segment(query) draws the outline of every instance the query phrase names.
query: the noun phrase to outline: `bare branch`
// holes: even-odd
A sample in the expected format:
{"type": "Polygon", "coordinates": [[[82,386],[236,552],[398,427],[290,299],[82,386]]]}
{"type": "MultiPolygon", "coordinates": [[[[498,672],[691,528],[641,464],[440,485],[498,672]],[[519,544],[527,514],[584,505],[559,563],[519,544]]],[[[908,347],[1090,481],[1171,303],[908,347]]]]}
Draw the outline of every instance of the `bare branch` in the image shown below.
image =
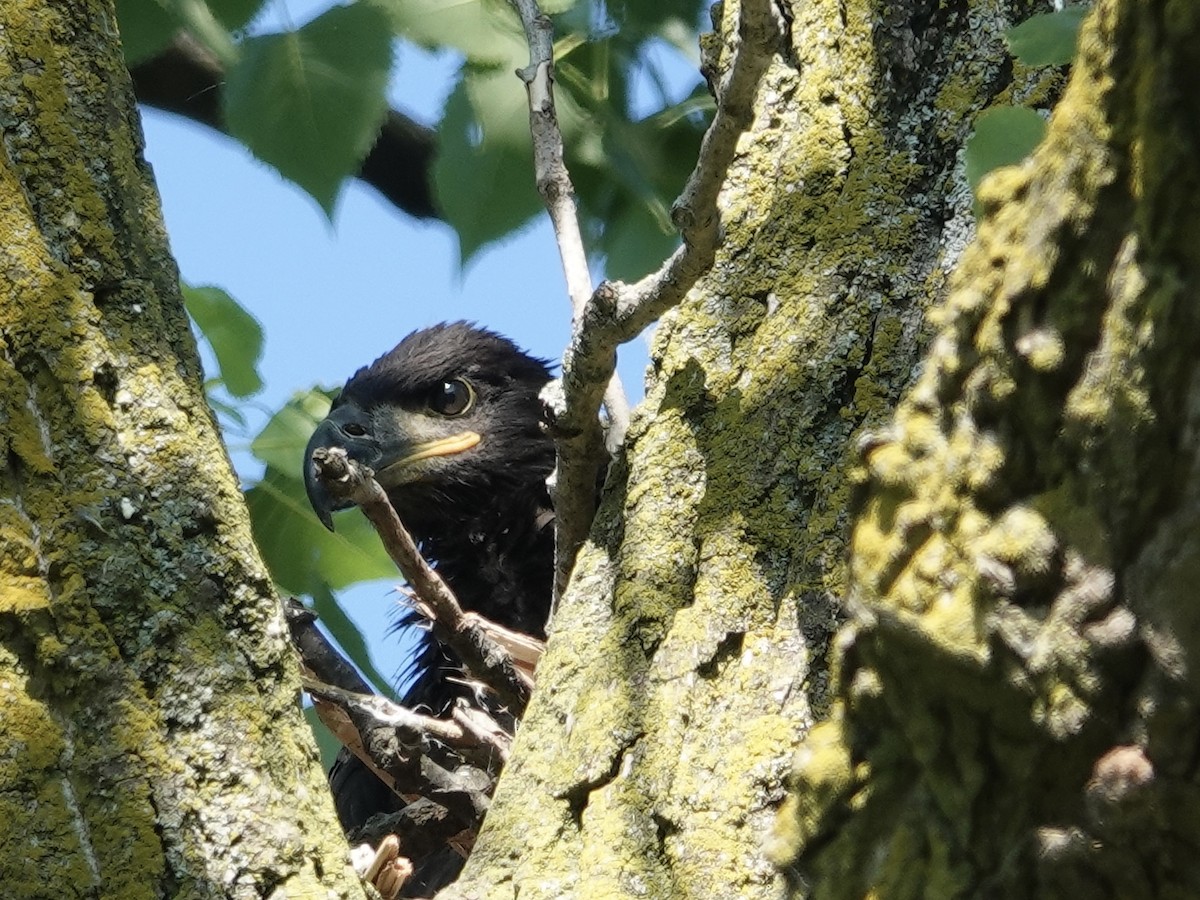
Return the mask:
{"type": "Polygon", "coordinates": [[[312,462],[317,477],[332,496],[346,499],[359,506],[379,535],[385,548],[423,604],[433,611],[440,635],[456,653],[470,672],[485,682],[516,715],[520,715],[528,701],[532,685],[531,679],[518,668],[509,654],[486,634],[473,620],[468,619],[457,600],[443,580],[426,562],[371,470],[350,459],[341,448],[319,448],[313,453],[312,462]]]}
{"type": "MultiPolygon", "coordinates": [[[[538,190],[544,201],[554,229],[572,307],[573,321],[577,321],[584,312],[592,291],[592,282],[574,200],[575,193],[564,159],[563,141],[556,114],[553,90],[553,36],[551,21],[541,13],[536,0],[509,0],[521,19],[530,51],[530,64],[516,73],[526,85],[530,114],[530,128],[533,141],[535,177],[538,190]]],[[[629,423],[629,404],[615,368],[606,381],[603,399],[608,416],[609,444],[614,447],[620,444],[629,423]]],[[[599,425],[593,422],[587,427],[599,430],[599,425]]]]}
{"type": "MultiPolygon", "coordinates": [[[[572,306],[573,331],[577,330],[592,293],[592,282],[574,200],[574,188],[565,164],[561,131],[558,125],[553,94],[553,43],[552,22],[541,12],[536,0],[509,0],[521,20],[530,52],[530,64],[516,73],[526,85],[529,106],[536,184],[547,208],[555,233],[572,306]]],[[[576,467],[589,466],[592,473],[590,492],[571,495],[573,518],[590,521],[595,511],[595,481],[608,456],[592,452],[580,460],[580,446],[601,447],[598,401],[591,418],[579,426],[580,434],[571,436],[569,444],[560,439],[557,443],[559,467],[564,456],[574,453],[577,459],[576,467]]],[[[606,378],[602,396],[608,415],[609,446],[615,449],[622,441],[629,422],[629,404],[615,368],[615,361],[606,378]]],[[[565,544],[556,537],[556,573],[553,596],[556,603],[571,567],[578,544],[565,544]],[[568,557],[563,555],[564,547],[572,548],[568,557]]]]}
{"type": "Polygon", "coordinates": [[[509,0],[521,19],[530,51],[530,64],[516,73],[526,85],[529,105],[536,185],[545,203],[555,232],[574,315],[580,314],[592,291],[592,283],[574,202],[574,189],[564,162],[563,141],[557,120],[553,91],[553,43],[552,22],[541,13],[536,0],[509,0]]]}
{"type": "Polygon", "coordinates": [[[563,358],[562,397],[547,397],[558,439],[555,503],[557,531],[555,597],[565,588],[577,551],[586,537],[594,512],[596,470],[594,441],[588,438],[604,392],[615,369],[617,345],[632,339],[681,300],[698,279],[711,268],[721,236],[718,196],[739,138],[752,121],[754,95],[780,41],[780,25],[769,0],[743,0],[740,7],[739,40],[729,71],[718,88],[718,110],[703,140],[698,162],[671,214],[684,241],[658,271],[632,285],[612,281],[599,285],[575,318],[572,340],[563,358]]]}
{"type": "Polygon", "coordinates": [[[336,686],[347,691],[364,694],[371,693],[371,688],[354,667],[342,656],[316,627],[317,614],[293,597],[284,600],[284,611],[292,644],[299,652],[304,669],[319,681],[336,686]]]}
{"type": "Polygon", "coordinates": [[[464,733],[473,737],[478,746],[492,747],[502,762],[507,762],[513,736],[503,729],[494,719],[479,708],[460,703],[454,707],[451,714],[454,722],[462,728],[464,733]]]}
{"type": "Polygon", "coordinates": [[[303,688],[315,698],[332,702],[345,711],[368,714],[377,726],[393,728],[401,744],[422,748],[433,738],[460,752],[466,758],[479,757],[486,767],[494,754],[502,762],[506,760],[510,742],[503,729],[482,710],[474,710],[474,716],[467,725],[457,717],[446,719],[423,715],[376,694],[353,692],[306,677],[302,679],[303,688]]]}
{"type": "Polygon", "coordinates": [[[370,688],[316,627],[316,615],[292,598],[285,602],[285,612],[293,644],[300,650],[305,690],[312,696],[317,715],[343,745],[398,794],[410,800],[415,796],[434,798],[454,821],[446,822],[452,833],[478,824],[477,819],[486,810],[492,785],[511,748],[511,735],[483,710],[472,710],[469,719],[455,715],[451,720],[426,717],[370,693],[370,688]],[[335,683],[324,683],[322,676],[334,678],[335,683]]]}
{"type": "Polygon", "coordinates": [[[474,827],[486,811],[506,746],[495,747],[479,742],[478,729],[469,730],[446,720],[428,719],[375,695],[354,693],[304,677],[303,686],[312,697],[317,714],[348,751],[354,754],[386,785],[407,801],[419,796],[433,799],[457,820],[459,827],[474,827]],[[432,723],[440,734],[457,738],[462,745],[453,749],[439,739],[439,734],[427,734],[424,727],[432,723]]]}

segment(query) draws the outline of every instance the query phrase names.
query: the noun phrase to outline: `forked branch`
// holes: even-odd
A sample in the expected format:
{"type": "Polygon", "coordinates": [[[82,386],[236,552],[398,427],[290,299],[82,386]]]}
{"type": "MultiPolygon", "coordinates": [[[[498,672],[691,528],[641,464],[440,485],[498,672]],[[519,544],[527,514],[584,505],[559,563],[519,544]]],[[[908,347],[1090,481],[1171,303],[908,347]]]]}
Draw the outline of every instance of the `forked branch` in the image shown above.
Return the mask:
{"type": "Polygon", "coordinates": [[[556,536],[555,599],[561,595],[595,512],[595,491],[602,455],[597,454],[598,413],[602,399],[610,415],[610,445],[619,443],[629,419],[626,407],[612,402],[617,346],[633,338],[680,301],[702,275],[711,268],[722,234],[717,198],[740,136],[750,124],[756,90],[782,39],[781,23],[770,0],[741,0],[737,42],[730,65],[716,88],[717,112],[703,140],[698,161],[678,201],[672,206],[672,219],[681,232],[682,244],[657,271],[636,283],[606,282],[593,291],[574,203],[574,190],[563,159],[563,141],[554,110],[552,36],[551,25],[534,0],[509,0],[522,20],[531,55],[530,65],[517,73],[527,85],[537,184],[554,225],[573,307],[573,335],[562,360],[562,390],[545,395],[555,431],[558,455],[555,486],[556,536]]]}

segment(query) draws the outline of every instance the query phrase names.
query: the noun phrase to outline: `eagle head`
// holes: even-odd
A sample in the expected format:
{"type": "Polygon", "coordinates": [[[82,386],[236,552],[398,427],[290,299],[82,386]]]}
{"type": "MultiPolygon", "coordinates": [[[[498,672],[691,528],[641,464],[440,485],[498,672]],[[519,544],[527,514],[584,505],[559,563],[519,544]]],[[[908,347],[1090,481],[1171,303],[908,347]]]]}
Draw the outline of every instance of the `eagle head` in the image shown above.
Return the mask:
{"type": "Polygon", "coordinates": [[[312,453],[319,448],[343,448],[350,458],[369,466],[410,528],[454,518],[456,511],[494,507],[514,492],[527,492],[531,483],[543,482],[553,468],[553,444],[542,426],[541,388],[551,379],[546,361],[528,355],[506,338],[466,322],[454,322],[413,332],[387,353],[351,377],[308,443],[305,453],[305,481],[309,500],[321,521],[332,530],[332,512],[349,504],[333,499],[313,474],[312,453]]]}

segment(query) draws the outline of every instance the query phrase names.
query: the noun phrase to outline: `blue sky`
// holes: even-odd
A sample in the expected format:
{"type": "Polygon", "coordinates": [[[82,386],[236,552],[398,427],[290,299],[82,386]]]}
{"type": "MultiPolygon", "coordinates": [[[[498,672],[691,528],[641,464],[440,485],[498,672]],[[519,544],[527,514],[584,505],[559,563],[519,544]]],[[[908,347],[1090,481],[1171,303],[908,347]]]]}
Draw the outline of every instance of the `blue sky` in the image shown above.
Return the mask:
{"type": "MultiPolygon", "coordinates": [[[[172,247],[184,279],[194,285],[214,285],[225,289],[262,323],[266,338],[260,370],[266,386],[256,400],[263,411],[255,429],[294,392],[318,384],[338,386],[357,368],[387,351],[410,331],[442,320],[471,319],[505,334],[534,354],[557,361],[569,335],[569,307],[551,228],[544,216],[515,236],[484,251],[465,272],[459,272],[456,236],[445,224],[415,222],[379,198],[373,190],[351,181],[343,194],[331,225],[314,201],[235,142],[169,114],[143,108],[146,154],[154,169],[172,247]]],[[[432,54],[403,45],[390,92],[393,105],[422,122],[436,123],[458,63],[452,54],[432,54]]],[[[376,665],[387,674],[401,667],[395,638],[384,637],[392,614],[391,583],[370,583],[343,593],[340,600],[367,637],[376,665]]],[[[622,348],[619,370],[633,401],[640,398],[646,358],[644,339],[622,348]]],[[[247,440],[230,435],[231,451],[244,479],[259,474],[243,448],[247,440]]],[[[289,20],[299,23],[329,4],[306,1],[286,5],[289,20]]],[[[682,62],[677,67],[680,94],[688,92],[699,76],[682,62]]]]}

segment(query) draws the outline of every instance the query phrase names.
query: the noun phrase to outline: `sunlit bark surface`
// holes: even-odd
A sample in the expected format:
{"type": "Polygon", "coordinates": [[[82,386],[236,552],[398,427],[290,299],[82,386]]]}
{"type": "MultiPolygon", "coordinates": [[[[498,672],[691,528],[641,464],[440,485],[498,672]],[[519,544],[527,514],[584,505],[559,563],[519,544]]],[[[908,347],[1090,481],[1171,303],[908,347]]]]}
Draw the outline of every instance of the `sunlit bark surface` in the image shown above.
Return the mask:
{"type": "Polygon", "coordinates": [[[984,187],[985,220],[934,320],[938,330],[929,359],[889,428],[864,450],[866,488],[850,546],[853,625],[840,642],[834,718],[813,731],[798,757],[794,794],[780,828],[777,851],[810,897],[1186,897],[1200,894],[1200,785],[1197,780],[1200,608],[1194,596],[1200,574],[1200,153],[1200,7],[1187,1],[1103,0],[1085,27],[1069,86],[1042,147],[1020,168],[1001,170],[984,187]]]}
{"type": "Polygon", "coordinates": [[[81,0],[6,0],[0,4],[0,475],[0,894],[7,898],[360,897],[328,800],[309,732],[299,713],[297,677],[272,589],[251,542],[241,496],[202,393],[199,366],[166,243],[109,3],[81,0]]]}

